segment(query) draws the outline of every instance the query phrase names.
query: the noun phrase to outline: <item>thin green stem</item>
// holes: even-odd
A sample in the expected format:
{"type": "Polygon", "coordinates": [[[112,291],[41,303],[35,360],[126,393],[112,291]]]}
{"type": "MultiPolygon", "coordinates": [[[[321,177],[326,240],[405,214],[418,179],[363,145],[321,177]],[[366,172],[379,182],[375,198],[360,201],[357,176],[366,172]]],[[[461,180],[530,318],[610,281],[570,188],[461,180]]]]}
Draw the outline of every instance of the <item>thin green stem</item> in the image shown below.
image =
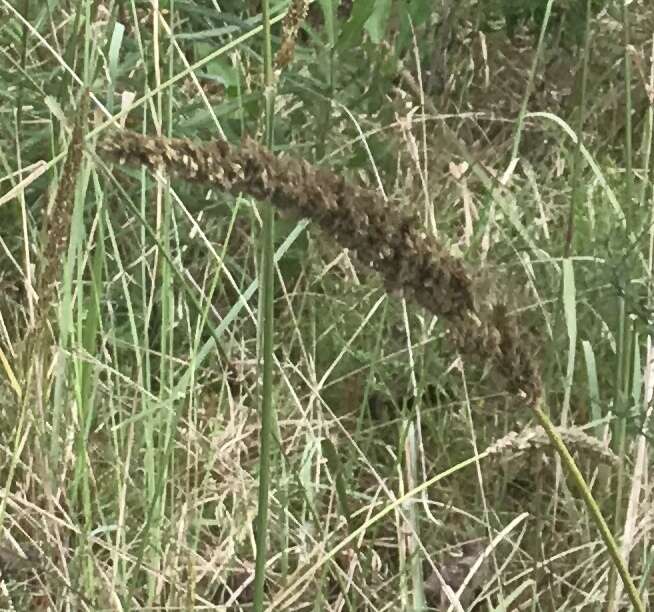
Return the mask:
{"type": "Polygon", "coordinates": [[[631,88],[632,80],[630,46],[630,32],[629,11],[628,2],[624,1],[622,9],[624,54],[625,101],[625,164],[626,180],[625,187],[626,191],[625,196],[629,208],[627,215],[632,211],[630,211],[633,192],[633,162],[632,139],[632,103],[631,88]]]}
{"type": "MultiPolygon", "coordinates": [[[[254,612],[263,612],[267,549],[268,515],[272,445],[273,438],[272,434],[275,418],[272,394],[274,313],[273,307],[274,293],[274,218],[272,206],[268,203],[263,210],[263,246],[261,272],[262,276],[262,288],[259,311],[261,320],[262,348],[262,379],[260,453],[258,507],[256,526],[256,552],[254,598],[254,612]]],[[[265,145],[272,150],[273,140],[274,93],[272,61],[271,26],[269,0],[262,0],[263,31],[264,84],[265,120],[265,145]]]]}
{"type": "Polygon", "coordinates": [[[617,572],[622,580],[634,610],[638,612],[645,612],[645,608],[634,582],[621,555],[617,544],[585,480],[560,436],[549,418],[540,407],[534,405],[533,409],[536,417],[550,439],[569,475],[578,487],[587,508],[600,533],[602,539],[613,562],[617,572]]]}
{"type": "Polygon", "coordinates": [[[586,0],[584,40],[581,67],[581,73],[579,81],[579,97],[578,114],[576,130],[578,140],[573,159],[572,194],[570,204],[564,249],[564,257],[569,258],[573,251],[575,219],[575,213],[583,200],[583,183],[581,173],[583,165],[582,147],[584,139],[583,132],[586,114],[588,73],[591,33],[590,27],[591,17],[591,0],[586,0]]]}
{"type": "Polygon", "coordinates": [[[529,100],[533,91],[536,71],[540,60],[544,52],[545,36],[551,14],[552,6],[555,0],[548,0],[545,10],[537,47],[529,74],[527,86],[522,102],[517,121],[512,151],[512,158],[515,159],[518,157],[523,128],[529,100]]]}
{"type": "MultiPolygon", "coordinates": [[[[625,412],[627,405],[629,358],[628,342],[629,336],[628,322],[626,313],[629,312],[628,296],[625,292],[625,297],[620,299],[620,318],[618,322],[619,327],[618,362],[616,386],[616,401],[619,417],[615,443],[621,462],[618,470],[615,500],[615,510],[614,527],[616,534],[621,527],[623,516],[622,509],[626,478],[623,461],[626,432],[626,419],[625,412]]],[[[632,207],[633,185],[632,125],[631,70],[629,12],[628,4],[625,0],[622,4],[622,13],[624,60],[625,98],[625,136],[624,145],[626,178],[625,183],[625,208],[627,239],[630,243],[629,234],[635,220],[632,207]]],[[[616,590],[617,578],[613,570],[609,575],[609,581],[606,611],[613,612],[616,608],[616,590]]]]}

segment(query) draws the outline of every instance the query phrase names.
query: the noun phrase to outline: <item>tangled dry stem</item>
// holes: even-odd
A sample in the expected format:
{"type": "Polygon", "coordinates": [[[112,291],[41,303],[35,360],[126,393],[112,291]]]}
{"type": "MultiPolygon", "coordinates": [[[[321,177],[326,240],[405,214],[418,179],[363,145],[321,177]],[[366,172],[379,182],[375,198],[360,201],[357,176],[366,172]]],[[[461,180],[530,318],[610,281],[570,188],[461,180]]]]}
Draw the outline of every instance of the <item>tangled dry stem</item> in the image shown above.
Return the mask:
{"type": "Polygon", "coordinates": [[[541,393],[541,378],[533,356],[534,340],[504,306],[485,303],[482,296],[476,296],[474,284],[463,263],[450,255],[434,237],[426,233],[418,217],[388,206],[382,197],[375,191],[352,184],[336,173],[313,166],[305,160],[275,155],[249,138],[238,148],[220,139],[198,144],[186,139],[170,139],[145,136],[126,130],[115,130],[106,135],[97,145],[99,152],[124,164],[145,166],[190,181],[211,185],[235,195],[246,194],[261,201],[268,201],[280,209],[312,220],[320,226],[326,235],[351,251],[362,266],[381,274],[388,292],[401,292],[433,314],[446,320],[452,344],[460,353],[483,360],[491,360],[504,379],[507,391],[520,396],[531,405],[536,405],[541,393]]]}

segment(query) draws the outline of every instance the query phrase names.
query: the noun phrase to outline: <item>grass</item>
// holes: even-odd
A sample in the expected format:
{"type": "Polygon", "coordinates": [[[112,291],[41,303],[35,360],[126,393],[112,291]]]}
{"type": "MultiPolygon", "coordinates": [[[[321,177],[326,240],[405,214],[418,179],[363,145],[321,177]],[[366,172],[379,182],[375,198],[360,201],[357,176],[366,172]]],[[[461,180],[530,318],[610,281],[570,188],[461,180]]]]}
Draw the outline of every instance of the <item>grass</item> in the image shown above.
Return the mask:
{"type": "MultiPolygon", "coordinates": [[[[554,36],[556,13],[537,39],[475,28],[463,10],[454,14],[443,91],[427,90],[433,66],[427,26],[414,14],[413,30],[400,23],[378,45],[372,42],[383,18],[347,31],[360,15],[322,19],[313,5],[288,65],[270,75],[273,53],[260,53],[266,27],[258,5],[171,2],[159,15],[146,3],[42,3],[1,1],[0,76],[6,112],[0,113],[0,444],[3,448],[0,559],[2,608],[21,610],[252,609],[403,610],[627,609],[638,593],[647,606],[651,588],[649,448],[650,354],[652,107],[645,102],[651,88],[651,10],[643,3],[587,16],[592,39],[575,46],[554,36]],[[446,256],[461,257],[484,301],[506,301],[524,349],[540,367],[546,413],[531,412],[494,363],[457,344],[444,317],[402,295],[387,295],[380,279],[316,227],[287,213],[270,225],[271,209],[247,196],[115,163],[95,147],[110,131],[111,115],[134,132],[207,140],[219,136],[236,145],[247,132],[281,153],[328,167],[351,182],[374,186],[389,212],[377,243],[396,234],[395,219],[414,213],[446,256]],[[570,483],[534,418],[563,438],[589,488],[580,491],[570,483]],[[275,334],[268,337],[268,373],[259,373],[262,325],[257,310],[258,288],[272,288],[275,334]],[[83,157],[75,167],[68,148],[85,87],[93,94],[83,157]],[[53,219],[66,231],[60,250],[44,240],[53,219]],[[260,397],[277,406],[277,418],[261,421],[260,397]],[[258,516],[260,493],[271,503],[266,517],[258,516]],[[262,474],[271,451],[269,495],[262,474]],[[273,448],[259,446],[264,422],[273,448]],[[628,559],[628,569],[612,570],[618,558],[628,559]],[[629,33],[617,44],[616,29],[629,33]]],[[[280,48],[281,5],[271,5],[272,50],[280,48]]]]}

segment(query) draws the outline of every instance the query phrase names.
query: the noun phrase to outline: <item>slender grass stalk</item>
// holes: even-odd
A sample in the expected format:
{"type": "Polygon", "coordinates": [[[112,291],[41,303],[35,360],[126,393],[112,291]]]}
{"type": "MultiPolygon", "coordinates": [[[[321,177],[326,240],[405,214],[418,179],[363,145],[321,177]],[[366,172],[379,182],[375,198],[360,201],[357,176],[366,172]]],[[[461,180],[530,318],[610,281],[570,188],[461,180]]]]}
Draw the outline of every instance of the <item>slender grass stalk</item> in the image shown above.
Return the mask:
{"type": "Polygon", "coordinates": [[[637,588],[622,557],[615,539],[598,506],[584,478],[567,448],[548,416],[539,406],[534,406],[533,410],[537,419],[545,431],[560,457],[569,475],[578,488],[586,506],[598,530],[616,570],[622,580],[634,610],[638,612],[646,612],[637,588]]]}
{"type": "MultiPolygon", "coordinates": [[[[274,220],[273,209],[270,204],[266,204],[263,211],[263,238],[261,266],[262,280],[262,288],[259,311],[261,320],[260,331],[262,338],[260,345],[262,352],[260,363],[262,367],[262,378],[260,452],[258,506],[256,525],[256,551],[254,597],[254,612],[263,612],[265,579],[269,497],[271,456],[273,438],[272,433],[275,418],[272,393],[274,314],[273,308],[274,290],[274,220]]],[[[265,144],[271,150],[273,142],[274,89],[273,82],[270,6],[268,0],[262,0],[263,32],[265,126],[265,144]]]]}
{"type": "Polygon", "coordinates": [[[534,85],[536,71],[544,50],[545,36],[551,14],[552,6],[555,0],[548,0],[545,10],[537,47],[529,74],[527,86],[522,102],[518,117],[512,150],[512,160],[518,157],[524,121],[527,113],[528,103],[532,93],[534,85]]]}
{"type": "MultiPolygon", "coordinates": [[[[651,159],[654,129],[654,106],[650,105],[646,115],[645,128],[642,144],[643,154],[643,177],[651,177],[651,159]]],[[[645,605],[649,604],[648,588],[651,582],[652,568],[654,561],[654,549],[649,538],[643,544],[643,568],[639,588],[639,592],[643,598],[645,605]]],[[[654,226],[650,221],[649,228],[648,267],[648,305],[651,310],[653,301],[652,293],[653,287],[654,253],[654,226]]],[[[651,193],[652,186],[650,181],[643,180],[640,196],[639,208],[646,210],[648,192],[651,193]]],[[[650,74],[649,86],[654,88],[654,65],[650,74]]],[[[647,381],[645,383],[646,402],[650,400],[647,381]]],[[[651,50],[654,54],[654,40],[651,50]]],[[[654,210],[650,205],[649,210],[654,210]]],[[[649,354],[649,349],[645,354],[649,354]]]]}
{"type": "Polygon", "coordinates": [[[327,92],[326,99],[322,101],[323,107],[320,119],[319,135],[316,153],[316,158],[319,160],[323,158],[325,154],[327,135],[330,128],[335,87],[336,72],[335,51],[337,35],[337,23],[336,12],[337,2],[331,2],[327,4],[332,15],[326,21],[326,25],[328,40],[328,65],[326,69],[327,77],[327,92]]]}
{"type": "Polygon", "coordinates": [[[588,68],[590,52],[591,32],[590,26],[591,20],[591,0],[587,0],[585,10],[584,40],[581,64],[581,74],[579,82],[579,103],[577,109],[577,120],[576,131],[578,140],[573,159],[572,184],[572,196],[570,200],[570,204],[564,249],[564,257],[569,258],[573,252],[574,236],[575,212],[582,202],[583,196],[583,183],[581,179],[583,159],[582,155],[583,131],[586,115],[588,75],[588,68]]]}
{"type": "MultiPolygon", "coordinates": [[[[626,426],[625,411],[627,407],[627,400],[625,394],[626,367],[625,362],[628,357],[625,326],[628,325],[625,299],[622,295],[619,299],[618,316],[617,355],[615,390],[616,388],[615,409],[618,416],[615,427],[614,438],[614,445],[618,456],[622,459],[624,455],[625,445],[626,426]]],[[[614,529],[617,534],[620,529],[623,513],[622,509],[623,501],[625,473],[624,462],[621,460],[617,473],[617,480],[614,503],[614,529]]],[[[614,568],[609,574],[606,610],[610,612],[615,609],[615,597],[617,585],[617,575],[614,568]]]]}
{"type": "Polygon", "coordinates": [[[644,559],[644,568],[641,579],[639,587],[639,593],[643,596],[647,596],[646,589],[649,582],[649,578],[651,575],[654,564],[654,551],[651,545],[646,552],[645,550],[644,559]]]}
{"type": "MultiPolygon", "coordinates": [[[[416,612],[423,612],[427,608],[422,567],[422,556],[419,551],[419,518],[417,509],[418,499],[413,498],[406,505],[406,516],[402,519],[408,523],[408,550],[410,557],[411,587],[413,604],[412,609],[416,612]]],[[[415,423],[412,419],[408,425],[408,430],[405,442],[406,473],[409,490],[415,488],[419,479],[418,452],[418,436],[415,423]]]]}
{"type": "MultiPolygon", "coordinates": [[[[624,207],[627,221],[626,234],[628,241],[630,231],[636,221],[632,206],[633,186],[632,124],[631,71],[629,12],[628,3],[622,2],[622,23],[623,29],[625,96],[625,135],[624,146],[625,162],[624,207]]],[[[625,453],[627,393],[625,392],[628,388],[628,365],[629,353],[627,336],[629,323],[626,317],[629,311],[628,298],[626,292],[624,297],[620,297],[620,306],[618,360],[616,391],[618,395],[616,404],[619,414],[615,443],[618,454],[622,459],[625,453]]],[[[626,486],[625,481],[626,476],[622,461],[618,471],[615,502],[614,529],[616,533],[620,530],[623,516],[623,497],[626,486]]],[[[616,599],[617,577],[614,570],[609,574],[609,584],[606,611],[612,612],[616,609],[617,603],[616,599]]]]}
{"type": "MultiPolygon", "coordinates": [[[[21,67],[25,69],[27,62],[27,44],[29,33],[26,22],[23,24],[21,39],[21,57],[20,59],[21,67]]],[[[20,130],[22,124],[23,108],[22,99],[23,101],[24,87],[22,81],[18,89],[16,111],[16,122],[17,130],[20,130]]],[[[24,0],[23,5],[23,14],[26,20],[29,20],[30,16],[30,0],[24,0]]]]}
{"type": "Polygon", "coordinates": [[[632,138],[632,97],[631,92],[632,80],[630,44],[629,2],[622,2],[623,39],[624,47],[625,109],[625,171],[626,175],[625,190],[625,200],[630,207],[633,193],[633,161],[632,138]]]}

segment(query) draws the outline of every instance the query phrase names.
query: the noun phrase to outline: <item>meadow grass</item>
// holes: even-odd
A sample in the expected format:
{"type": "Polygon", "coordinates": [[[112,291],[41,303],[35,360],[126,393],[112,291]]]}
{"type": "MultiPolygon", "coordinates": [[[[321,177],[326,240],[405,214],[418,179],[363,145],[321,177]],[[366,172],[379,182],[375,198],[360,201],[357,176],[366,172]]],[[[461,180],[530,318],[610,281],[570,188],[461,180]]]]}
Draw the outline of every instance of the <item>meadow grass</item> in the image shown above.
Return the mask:
{"type": "Polygon", "coordinates": [[[550,35],[557,28],[549,1],[536,38],[483,29],[461,10],[452,12],[447,53],[443,90],[431,89],[430,27],[389,25],[387,40],[377,12],[363,24],[355,2],[346,13],[311,6],[305,22],[301,3],[291,3],[302,26],[278,28],[288,6],[209,2],[0,2],[0,84],[5,103],[0,119],[0,444],[3,449],[0,558],[0,608],[20,610],[304,610],[644,610],[649,603],[651,488],[648,476],[651,393],[652,145],[652,9],[642,2],[585,16],[585,38],[573,49],[550,35]],[[280,189],[287,201],[273,227],[271,205],[220,184],[193,183],[160,167],[117,163],[100,144],[124,126],[133,134],[231,142],[235,153],[258,158],[257,140],[274,153],[257,194],[278,180],[274,159],[298,159],[331,172],[315,191],[336,190],[351,207],[353,231],[364,213],[378,220],[374,241],[355,235],[344,251],[312,199],[293,209],[294,184],[280,189]],[[452,279],[469,278],[478,305],[416,287],[432,247],[452,279]],[[405,267],[389,285],[383,248],[406,218],[411,245],[390,250],[405,267]],[[496,356],[508,346],[518,362],[496,356]]]}

